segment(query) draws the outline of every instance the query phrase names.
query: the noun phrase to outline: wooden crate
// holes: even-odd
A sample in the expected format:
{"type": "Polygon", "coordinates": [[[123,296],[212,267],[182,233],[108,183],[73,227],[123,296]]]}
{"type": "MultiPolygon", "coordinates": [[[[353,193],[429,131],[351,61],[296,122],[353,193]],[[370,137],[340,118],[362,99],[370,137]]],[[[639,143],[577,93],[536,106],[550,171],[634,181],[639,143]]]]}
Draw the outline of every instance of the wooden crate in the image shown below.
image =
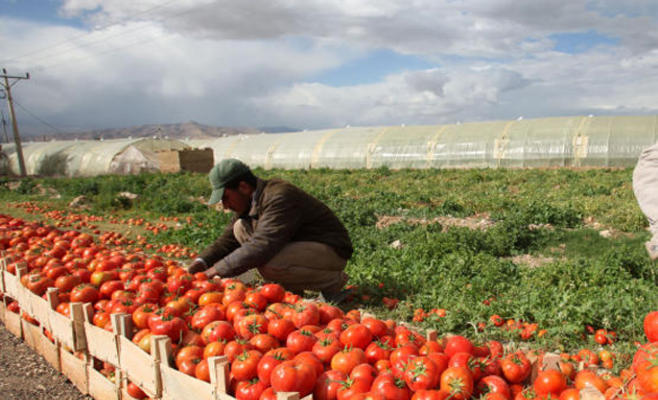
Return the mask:
{"type": "Polygon", "coordinates": [[[132,336],[132,320],[130,314],[112,314],[112,322],[117,334],[118,345],[119,365],[121,376],[132,381],[136,384],[150,397],[160,397],[162,389],[160,378],[159,364],[158,354],[156,350],[157,346],[157,340],[162,340],[162,336],[156,336],[152,337],[151,350],[151,355],[145,352],[130,340],[132,336]]]}
{"type": "Polygon", "coordinates": [[[115,332],[111,332],[96,326],[91,323],[93,312],[93,306],[88,303],[83,306],[85,320],[83,325],[86,345],[88,353],[92,356],[102,361],[107,362],[118,368],[119,366],[118,340],[115,332]]]}
{"type": "Polygon", "coordinates": [[[17,301],[21,291],[24,289],[21,284],[19,278],[15,275],[10,273],[5,269],[2,270],[3,280],[4,292],[11,297],[17,301]]]}
{"type": "Polygon", "coordinates": [[[39,322],[40,325],[48,329],[50,328],[49,321],[49,315],[52,310],[48,301],[26,289],[22,296],[23,303],[19,302],[22,310],[39,322]]]}
{"type": "Polygon", "coordinates": [[[0,298],[0,323],[6,325],[6,316],[5,314],[7,311],[5,303],[6,298],[4,296],[1,300],[0,298]]]}
{"type": "Polygon", "coordinates": [[[56,343],[52,343],[48,337],[43,332],[43,328],[32,324],[23,319],[21,321],[24,342],[38,353],[54,368],[58,371],[61,371],[60,358],[58,346],[56,343]]]}
{"type": "Polygon", "coordinates": [[[103,374],[95,369],[91,359],[87,366],[88,386],[88,394],[97,400],[119,400],[121,397],[120,383],[121,381],[120,376],[117,376],[114,382],[105,377],[103,374]]]}
{"type": "Polygon", "coordinates": [[[76,386],[81,393],[88,394],[88,383],[87,358],[80,359],[65,349],[64,347],[60,346],[59,348],[61,368],[61,372],[76,386]]]}
{"type": "Polygon", "coordinates": [[[5,315],[5,325],[6,329],[17,337],[22,338],[22,326],[20,314],[16,313],[6,310],[5,315]]]}
{"type": "Polygon", "coordinates": [[[49,288],[47,292],[47,296],[50,308],[48,312],[48,323],[49,329],[53,336],[65,346],[75,351],[81,351],[86,349],[86,342],[84,330],[84,311],[82,303],[70,303],[72,319],[56,312],[55,309],[59,303],[58,294],[58,289],[54,288],[49,288]]]}
{"type": "Polygon", "coordinates": [[[234,398],[227,394],[228,370],[228,360],[225,356],[217,357],[212,357],[208,359],[211,381],[210,383],[201,380],[183,373],[175,369],[170,366],[171,350],[171,341],[167,336],[162,339],[157,341],[157,351],[159,355],[160,365],[160,371],[162,386],[162,400],[181,400],[187,398],[192,398],[200,400],[216,400],[214,399],[234,400],[234,398]]]}
{"type": "Polygon", "coordinates": [[[5,253],[4,251],[0,251],[0,294],[4,294],[6,291],[4,283],[4,272],[6,269],[7,262],[5,257],[5,253]]]}

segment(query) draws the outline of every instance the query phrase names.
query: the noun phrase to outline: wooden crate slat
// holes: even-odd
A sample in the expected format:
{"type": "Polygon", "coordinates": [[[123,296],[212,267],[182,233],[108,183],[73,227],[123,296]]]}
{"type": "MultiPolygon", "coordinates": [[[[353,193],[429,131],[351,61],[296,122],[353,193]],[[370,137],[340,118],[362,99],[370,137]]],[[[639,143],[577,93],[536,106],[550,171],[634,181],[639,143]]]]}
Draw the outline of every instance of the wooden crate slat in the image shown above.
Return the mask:
{"type": "Polygon", "coordinates": [[[165,400],[179,400],[188,398],[198,400],[214,400],[214,398],[211,385],[209,383],[183,373],[168,366],[161,365],[160,369],[162,384],[162,398],[165,400]]]}
{"type": "Polygon", "coordinates": [[[22,286],[17,276],[12,274],[5,270],[3,270],[3,280],[5,288],[5,292],[12,298],[16,300],[19,295],[19,290],[22,290],[22,286]]]}
{"type": "Polygon", "coordinates": [[[0,251],[0,293],[5,293],[6,289],[5,290],[4,277],[4,272],[6,269],[7,264],[4,251],[0,251]]]}
{"type": "Polygon", "coordinates": [[[202,400],[212,400],[216,399],[225,400],[236,400],[226,393],[228,378],[228,360],[225,356],[219,357],[212,357],[208,359],[210,378],[210,383],[200,380],[195,377],[187,375],[175,369],[170,366],[171,346],[171,340],[165,336],[158,336],[153,340],[160,364],[160,373],[162,385],[162,394],[163,400],[177,400],[187,398],[192,398],[202,400]]]}
{"type": "Polygon", "coordinates": [[[66,346],[75,351],[86,350],[86,342],[84,330],[84,311],[82,303],[70,303],[70,314],[72,318],[69,318],[55,311],[58,304],[58,290],[55,288],[49,288],[46,294],[50,308],[48,312],[48,323],[49,329],[55,338],[62,342],[66,346]]]}
{"type": "Polygon", "coordinates": [[[21,328],[23,333],[23,342],[36,351],[37,345],[37,341],[39,340],[38,336],[41,335],[40,329],[38,326],[34,325],[23,319],[21,319],[21,324],[22,324],[21,328]]]}
{"type": "Polygon", "coordinates": [[[50,365],[58,371],[61,371],[60,356],[59,351],[59,347],[56,343],[52,343],[46,336],[42,334],[39,338],[40,339],[37,343],[37,350],[44,358],[50,365]]]}
{"type": "Polygon", "coordinates": [[[125,374],[129,379],[142,388],[145,392],[153,397],[159,397],[161,391],[161,387],[158,366],[154,357],[144,351],[124,336],[118,336],[119,342],[119,364],[121,372],[125,374]]]}
{"type": "Polygon", "coordinates": [[[32,324],[24,320],[21,319],[23,336],[24,342],[38,353],[54,368],[59,371],[61,370],[60,363],[60,358],[57,344],[51,342],[44,334],[41,327],[32,324]]]}
{"type": "Polygon", "coordinates": [[[23,296],[23,300],[27,305],[24,309],[24,311],[34,318],[43,326],[47,328],[49,327],[48,317],[50,313],[51,309],[48,301],[25,289],[23,296]]]}
{"type": "Polygon", "coordinates": [[[5,312],[6,314],[7,310],[5,303],[5,299],[1,299],[3,300],[0,300],[0,322],[6,325],[6,317],[5,312]]]}
{"type": "Polygon", "coordinates": [[[88,390],[87,361],[80,359],[60,346],[60,353],[61,371],[78,389],[82,394],[88,394],[88,390]]]}
{"type": "Polygon", "coordinates": [[[60,314],[53,310],[51,310],[49,316],[49,324],[52,335],[64,345],[71,349],[75,350],[76,345],[75,342],[75,337],[73,325],[73,321],[65,316],[60,314]]]}
{"type": "Polygon", "coordinates": [[[16,336],[20,338],[22,337],[22,327],[20,315],[7,310],[5,314],[5,326],[7,330],[16,336]]]}
{"type": "Polygon", "coordinates": [[[100,372],[93,368],[93,363],[89,363],[87,367],[89,395],[93,397],[96,400],[120,400],[120,385],[118,384],[121,380],[117,380],[117,383],[113,382],[107,378],[100,372]]]}
{"type": "Polygon", "coordinates": [[[110,363],[116,367],[119,366],[119,360],[117,339],[116,335],[112,332],[107,331],[92,324],[85,322],[84,325],[84,331],[87,348],[88,353],[97,359],[110,363]]]}

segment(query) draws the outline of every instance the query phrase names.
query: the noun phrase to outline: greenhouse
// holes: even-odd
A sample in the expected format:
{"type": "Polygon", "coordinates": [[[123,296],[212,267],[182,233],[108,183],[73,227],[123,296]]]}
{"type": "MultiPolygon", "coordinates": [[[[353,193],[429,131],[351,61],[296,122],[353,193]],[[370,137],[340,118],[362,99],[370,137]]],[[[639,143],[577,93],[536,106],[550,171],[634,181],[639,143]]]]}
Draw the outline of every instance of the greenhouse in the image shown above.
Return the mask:
{"type": "MultiPolygon", "coordinates": [[[[164,139],[136,138],[138,139],[117,139],[100,141],[92,140],[68,141],[29,142],[22,144],[27,175],[37,175],[92,176],[106,174],[131,174],[143,172],[158,172],[159,168],[158,152],[168,150],[180,150],[189,148],[189,146],[180,141],[164,139]]],[[[20,170],[14,145],[3,145],[3,151],[6,155],[10,169],[13,174],[18,174],[20,170]]]]}
{"type": "MultiPolygon", "coordinates": [[[[536,167],[629,167],[634,166],[641,151],[658,140],[658,115],[604,117],[586,116],[469,123],[448,125],[420,126],[350,127],[335,129],[273,134],[239,135],[206,140],[190,140],[182,141],[144,138],[97,141],[60,141],[24,143],[24,152],[27,174],[36,175],[92,176],[102,174],[126,174],[161,170],[157,154],[161,151],[211,147],[215,162],[228,157],[240,159],[254,167],[292,169],[327,168],[486,168],[509,167],[513,168],[536,167]]],[[[0,161],[0,174],[8,168],[16,175],[19,170],[14,144],[4,144],[0,161]]]]}
{"type": "Polygon", "coordinates": [[[634,165],[641,151],[658,140],[658,116],[601,117],[581,116],[522,120],[483,122],[433,126],[348,127],[340,129],[274,134],[246,135],[220,138],[208,141],[189,141],[191,146],[206,146],[213,149],[215,160],[230,157],[238,158],[253,166],[290,169],[309,168],[376,168],[384,166],[391,168],[479,168],[512,167],[626,167],[634,165]]]}

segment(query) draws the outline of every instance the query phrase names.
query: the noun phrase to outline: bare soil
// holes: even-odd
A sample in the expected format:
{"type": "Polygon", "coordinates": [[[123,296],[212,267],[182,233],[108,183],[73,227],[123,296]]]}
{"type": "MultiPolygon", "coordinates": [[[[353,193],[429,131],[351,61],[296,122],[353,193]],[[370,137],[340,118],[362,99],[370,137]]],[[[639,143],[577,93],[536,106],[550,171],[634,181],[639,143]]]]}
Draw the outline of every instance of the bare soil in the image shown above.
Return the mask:
{"type": "Polygon", "coordinates": [[[486,212],[469,217],[463,218],[458,218],[447,216],[436,217],[431,219],[396,216],[379,216],[376,225],[377,229],[383,229],[391,225],[399,223],[404,223],[414,225],[426,225],[440,223],[444,230],[446,230],[450,227],[465,227],[471,229],[475,229],[484,230],[494,225],[495,223],[486,212]]]}
{"type": "Polygon", "coordinates": [[[21,340],[5,329],[4,325],[0,323],[0,399],[5,400],[51,400],[55,399],[78,400],[93,400],[93,398],[82,394],[65,376],[54,369],[36,352],[30,348],[21,340]]]}

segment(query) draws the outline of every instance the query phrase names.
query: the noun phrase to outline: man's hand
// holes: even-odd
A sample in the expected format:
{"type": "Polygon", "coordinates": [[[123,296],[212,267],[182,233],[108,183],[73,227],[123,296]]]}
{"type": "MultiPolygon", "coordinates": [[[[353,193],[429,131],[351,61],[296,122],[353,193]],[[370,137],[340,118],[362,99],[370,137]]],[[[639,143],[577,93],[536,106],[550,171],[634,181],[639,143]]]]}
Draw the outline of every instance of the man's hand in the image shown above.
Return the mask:
{"type": "Polygon", "coordinates": [[[193,262],[188,265],[187,270],[190,274],[193,274],[206,271],[208,267],[205,262],[201,259],[195,259],[193,262]]]}

